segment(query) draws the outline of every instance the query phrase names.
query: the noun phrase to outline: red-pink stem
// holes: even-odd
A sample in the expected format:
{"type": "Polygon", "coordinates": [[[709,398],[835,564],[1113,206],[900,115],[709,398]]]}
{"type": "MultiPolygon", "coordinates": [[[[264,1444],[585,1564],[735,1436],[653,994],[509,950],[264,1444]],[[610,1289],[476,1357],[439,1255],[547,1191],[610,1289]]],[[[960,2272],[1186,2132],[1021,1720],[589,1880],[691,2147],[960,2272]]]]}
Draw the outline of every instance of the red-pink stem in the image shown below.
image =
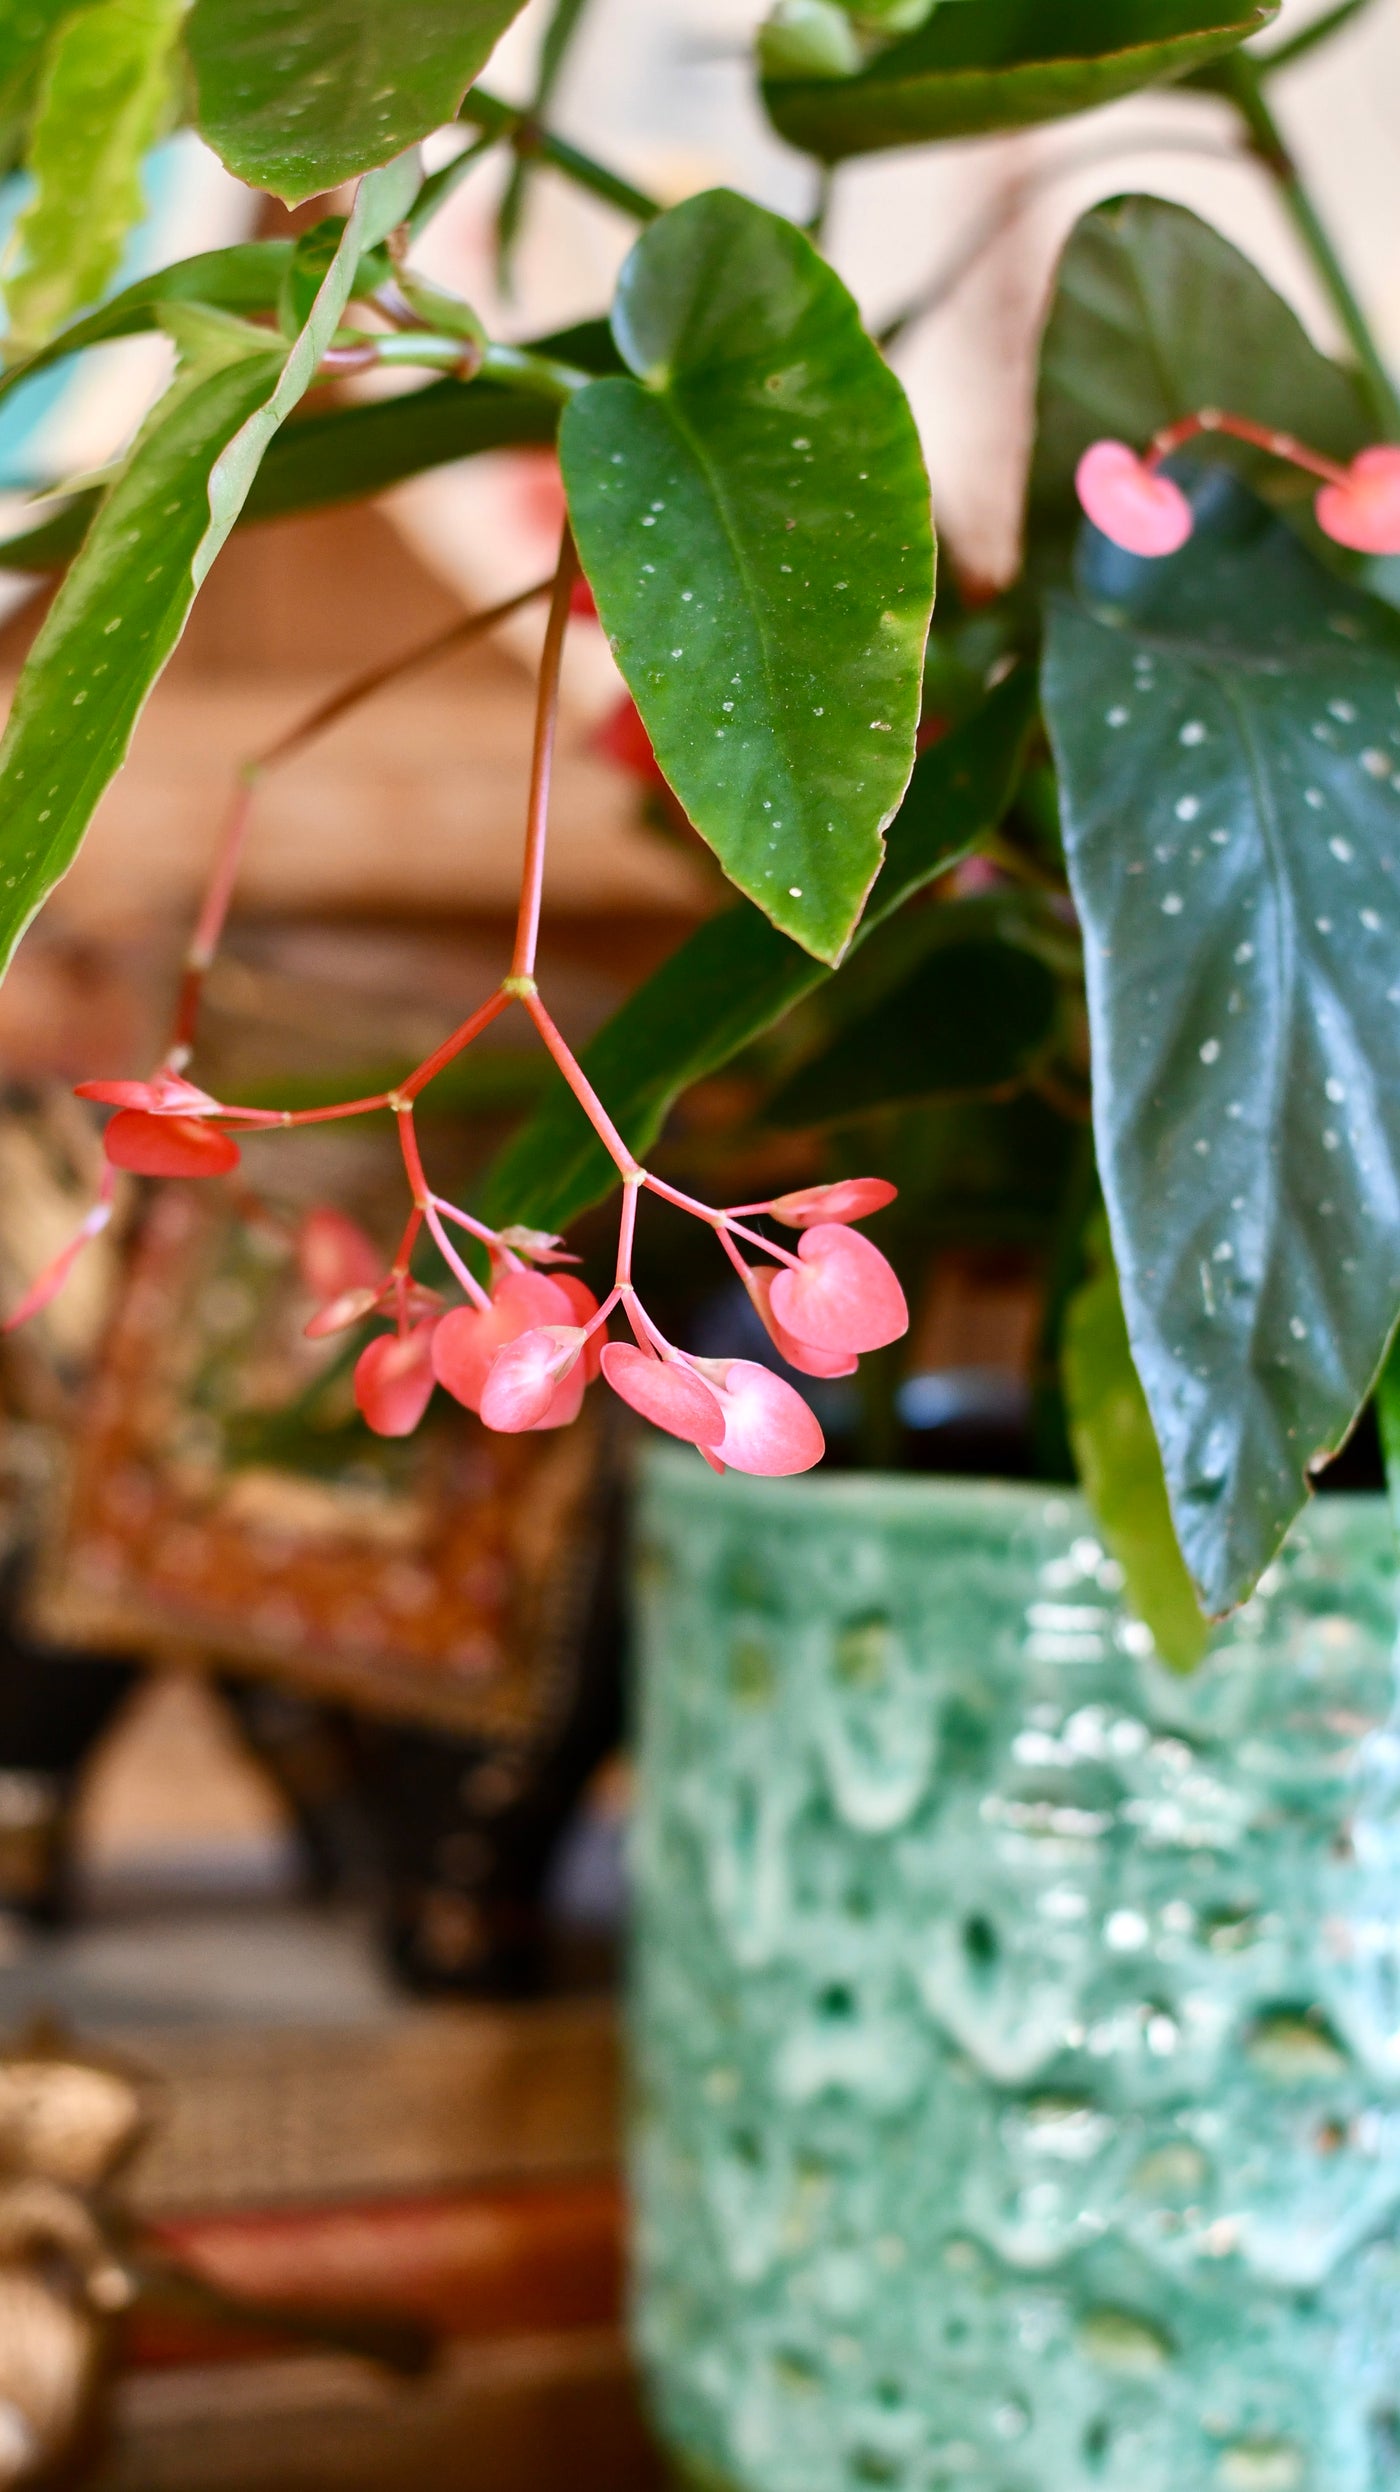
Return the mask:
{"type": "Polygon", "coordinates": [[[511,1270],[525,1269],[524,1260],[504,1245],[496,1231],[444,1198],[433,1194],[432,1205],[439,1215],[457,1225],[502,1258],[511,1270]]]}
{"type": "Polygon", "coordinates": [[[572,536],[565,523],[540,665],[519,911],[510,974],[513,979],[533,979],[541,913],[552,771],[557,729],[562,653],[578,566],[572,536]]]}
{"type": "Polygon", "coordinates": [[[632,1273],[631,1269],[640,1191],[640,1183],[630,1180],[624,1183],[622,1205],[619,1226],[615,1280],[618,1287],[631,1285],[632,1273]]]}
{"type": "Polygon", "coordinates": [[[1338,484],[1347,481],[1348,471],[1288,433],[1209,407],[1164,427],[1154,435],[1144,461],[1152,469],[1175,450],[1203,434],[1223,434],[1249,443],[1328,481],[1338,484]]]}
{"type": "Polygon", "coordinates": [[[786,1249],[744,1225],[729,1212],[719,1210],[685,1194],[646,1171],[641,1182],[661,1198],[702,1220],[719,1234],[731,1232],[795,1269],[802,1269],[799,1258],[786,1249]]]}
{"type": "Polygon", "coordinates": [[[390,1271],[396,1281],[407,1276],[410,1266],[412,1253],[423,1223],[423,1212],[415,1202],[411,1210],[390,1271]]]}
{"type": "Polygon", "coordinates": [[[411,1105],[403,1104],[395,1111],[401,1147],[415,1206],[421,1213],[444,1259],[469,1298],[482,1310],[490,1308],[490,1297],[456,1252],[435,1209],[435,1199],[427,1182],[414,1128],[411,1105]]]}
{"type": "Polygon", "coordinates": [[[410,1101],[416,1100],[424,1088],[496,1018],[513,999],[501,988],[496,991],[398,1086],[398,1097],[410,1101]]]}
{"type": "Polygon", "coordinates": [[[643,1172],[538,995],[530,992],[522,1000],[550,1053],[612,1159],[625,1177],[639,1178],[643,1172]]]}

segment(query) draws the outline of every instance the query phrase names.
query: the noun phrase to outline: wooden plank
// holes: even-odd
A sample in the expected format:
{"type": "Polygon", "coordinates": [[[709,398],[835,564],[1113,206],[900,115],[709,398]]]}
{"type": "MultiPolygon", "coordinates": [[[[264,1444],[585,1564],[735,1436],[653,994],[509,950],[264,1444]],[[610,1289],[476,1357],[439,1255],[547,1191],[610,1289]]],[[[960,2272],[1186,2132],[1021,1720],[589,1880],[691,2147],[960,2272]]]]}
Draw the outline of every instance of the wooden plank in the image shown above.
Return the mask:
{"type": "Polygon", "coordinates": [[[175,2027],[122,2032],[123,2052],[159,2080],[157,2132],[131,2177],[134,2210],[149,2216],[408,2194],[611,2169],[618,2156],[619,2065],[615,2015],[607,2002],[573,2001],[514,2007],[414,2009],[381,2026],[202,2031],[175,2027]]]}

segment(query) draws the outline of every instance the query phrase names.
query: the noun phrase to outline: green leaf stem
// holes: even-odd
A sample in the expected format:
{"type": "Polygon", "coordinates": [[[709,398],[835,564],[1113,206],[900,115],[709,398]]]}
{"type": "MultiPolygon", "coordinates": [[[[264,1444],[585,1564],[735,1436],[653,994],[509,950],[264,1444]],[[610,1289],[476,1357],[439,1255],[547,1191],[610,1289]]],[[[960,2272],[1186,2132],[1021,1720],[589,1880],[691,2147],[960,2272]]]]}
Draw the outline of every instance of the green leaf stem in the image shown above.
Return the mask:
{"type": "MultiPolygon", "coordinates": [[[[586,1070],[633,1151],[643,1155],[656,1139],[674,1102],[694,1083],[720,1069],[830,975],[823,967],[745,903],[700,926],[611,1019],[583,1055],[586,1070]]],[[[966,856],[1001,819],[1016,788],[1034,708],[1033,672],[1023,666],[992,694],[981,711],[922,755],[889,838],[887,859],[855,939],[858,944],[919,890],[966,856]]],[[[509,1143],[488,1174],[483,1211],[490,1220],[562,1228],[610,1190],[616,1173],[571,1092],[557,1079],[539,1111],[509,1143]]]]}
{"type": "Polygon", "coordinates": [[[774,125],[791,144],[831,162],[874,150],[1007,130],[1088,110],[1146,86],[1178,77],[1263,30],[1278,12],[1272,0],[1053,0],[976,0],[976,5],[939,6],[919,29],[886,48],[853,77],[768,78],[764,97],[774,125]]]}
{"type": "Polygon", "coordinates": [[[232,173],[295,204],[389,160],[453,118],[467,90],[522,4],[522,0],[323,0],[195,0],[186,34],[197,86],[200,130],[232,173]]]}
{"type": "Polygon", "coordinates": [[[1374,1379],[1400,1304],[1400,616],[1341,585],[1234,479],[1200,473],[1196,537],[1172,559],[1139,563],[1089,534],[1080,596],[1052,601],[1043,683],[1046,716],[1059,766],[1066,854],[1085,937],[1098,1157],[1133,1352],[1157,1429],[1180,1546],[1210,1613],[1221,1614],[1246,1595],[1307,1497],[1311,1473],[1342,1443],[1374,1379]]]}
{"type": "Polygon", "coordinates": [[[848,292],[795,227],[725,190],[690,198],[647,229],[623,268],[612,318],[617,344],[634,377],[597,381],[573,398],[560,425],[561,460],[579,549],[605,628],[667,778],[729,876],[783,931],[827,963],[841,957],[881,862],[884,830],[902,798],[913,762],[923,650],[933,595],[933,547],[928,488],[917,434],[904,392],[863,331],[848,292]]]}

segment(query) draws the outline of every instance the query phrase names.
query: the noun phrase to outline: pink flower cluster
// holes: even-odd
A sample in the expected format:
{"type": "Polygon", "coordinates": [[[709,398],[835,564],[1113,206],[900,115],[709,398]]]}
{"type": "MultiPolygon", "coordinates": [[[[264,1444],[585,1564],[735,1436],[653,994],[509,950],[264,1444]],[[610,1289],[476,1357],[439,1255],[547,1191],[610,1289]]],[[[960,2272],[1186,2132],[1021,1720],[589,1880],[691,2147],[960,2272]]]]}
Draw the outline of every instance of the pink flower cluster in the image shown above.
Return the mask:
{"type": "Polygon", "coordinates": [[[1222,433],[1267,451],[1323,479],[1314,504],[1318,525],[1334,541],[1356,551],[1378,555],[1400,553],[1400,447],[1372,445],[1361,452],[1344,468],[1289,436],[1212,408],[1162,430],[1142,457],[1123,441],[1104,439],[1092,444],[1079,461],[1075,480],[1080,503],[1093,524],[1116,545],[1139,556],[1162,557],[1178,551],[1193,534],[1193,514],[1187,497],[1158,464],[1170,452],[1200,434],[1222,433]]]}
{"type": "MultiPolygon", "coordinates": [[[[415,1204],[397,1255],[388,1270],[371,1238],[346,1214],[328,1207],[309,1215],[297,1240],[302,1278],[319,1307],[305,1329],[319,1339],[382,1315],[394,1326],[370,1339],[355,1365],[355,1398],[363,1418],[378,1434],[398,1438],[416,1430],[438,1385],[498,1432],[517,1433],[567,1426],[579,1415],[585,1391],[600,1375],[624,1402],[659,1428],[694,1444],[711,1467],[779,1476],[807,1470],[823,1457],[824,1435],[807,1401],[777,1373],[749,1359],[699,1358],[672,1345],[640,1303],[630,1273],[639,1195],[647,1189],[711,1225],[783,1360],[803,1374],[826,1378],[850,1375],[861,1354],[892,1343],[907,1330],[908,1310],[898,1278],[883,1254],[851,1225],[892,1201],[896,1189],[881,1179],[854,1179],[808,1188],[759,1203],[714,1210],[637,1166],[626,1168],[615,1284],[602,1305],[583,1281],[558,1267],[573,1260],[555,1237],[525,1229],[491,1230],[428,1188],[413,1131],[411,1104],[401,1098],[377,1102],[394,1107],[415,1204]],[[455,1305],[410,1275],[409,1255],[425,1222],[463,1292],[455,1305]],[[490,1287],[485,1289],[451,1244],[447,1222],[472,1234],[490,1255],[490,1287]],[[799,1233],[795,1252],[753,1230],[748,1221],[765,1215],[799,1233]],[[611,1341],[606,1327],[617,1310],[634,1338],[611,1341]],[[759,1248],[766,1260],[747,1263],[737,1240],[759,1248]]],[[[84,1082],[79,1095],[114,1108],[104,1142],[110,1165],[147,1176],[192,1178],[226,1174],[239,1164],[239,1147],[226,1122],[264,1127],[296,1120],[222,1104],[175,1072],[163,1069],[151,1081],[84,1082]]]]}

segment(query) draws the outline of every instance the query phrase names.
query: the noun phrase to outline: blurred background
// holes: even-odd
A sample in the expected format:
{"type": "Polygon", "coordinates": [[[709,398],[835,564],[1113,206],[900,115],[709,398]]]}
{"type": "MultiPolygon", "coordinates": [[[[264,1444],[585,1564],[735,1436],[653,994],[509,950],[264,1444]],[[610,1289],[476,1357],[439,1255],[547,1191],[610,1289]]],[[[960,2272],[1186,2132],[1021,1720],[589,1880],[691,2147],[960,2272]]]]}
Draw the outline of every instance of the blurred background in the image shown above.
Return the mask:
{"type": "MultiPolygon", "coordinates": [[[[114,2488],[452,2484],[524,2492],[566,2453],[580,2492],[656,2480],[622,2354],[614,1995],[625,1920],[624,1453],[601,1415],[566,1438],[488,1440],[465,1418],[387,1446],[356,1425],[344,1357],[301,1338],[308,1303],[291,1242],[305,1210],[329,1199],[392,1236],[397,1172],[374,1132],[335,1128],[249,1147],[257,1216],[180,1191],[128,1200],[61,1300],[0,1359],[0,2164],[9,2172],[47,2119],[141,2229],[151,2287],[125,2336],[116,2439],[94,2480],[114,2488]],[[449,2349],[416,2385],[412,2341],[375,2369],[346,2346],[359,2315],[414,2317],[449,2349]]],[[[233,772],[334,691],[548,570],[562,506],[550,455],[503,452],[432,472],[366,506],[247,529],[231,540],[84,850],[0,990],[0,1288],[11,1305],[92,1200],[98,1135],[71,1084],[136,1071],[154,1055],[233,772]]],[[[398,681],[265,782],[196,1072],[224,1096],[294,1106],[377,1085],[422,1055],[499,974],[514,902],[538,623],[526,620],[398,681]]],[[[1037,333],[1061,243],[1088,204],[1136,188],[1192,205],[1253,256],[1328,348],[1340,343],[1273,197],[1211,96],[1159,92],[1046,131],[855,164],[835,184],[827,242],[873,327],[909,312],[893,352],[922,427],[947,565],[974,595],[1014,572],[1037,333]]],[[[541,966],[555,1011],[577,1044],[721,896],[707,856],[666,808],[596,624],[572,632],[541,966]]],[[[550,112],[553,125],[666,199],[729,181],[799,219],[811,214],[810,171],[768,133],[752,92],[752,0],[591,0],[550,112]]],[[[1400,261],[1394,246],[1400,7],[1380,0],[1279,85],[1277,105],[1382,341],[1400,359],[1400,261]]],[[[1015,1257],[944,1251],[920,1278],[903,1457],[1002,1468],[1031,1350],[1015,1257]]],[[[600,309],[631,238],[626,222],[537,169],[506,274],[495,247],[503,162],[495,154],[456,191],[419,254],[505,337],[537,335],[600,309]]],[[[33,523],[33,495],[116,457],[163,378],[163,345],[113,344],[16,394],[0,421],[2,533],[33,523]]],[[[541,1087],[541,1062],[507,1022],[434,1093],[424,1135],[437,1173],[464,1189],[541,1087]]],[[[262,209],[186,134],[151,159],[148,216],[123,275],[250,234],[262,209]]],[[[678,1168],[712,1168],[743,1121],[743,1070],[691,1095],[666,1142],[678,1168]]],[[[649,1294],[718,1342],[737,1320],[668,1232],[649,1294]]],[[[0,2332],[0,2483],[30,2478],[33,2397],[0,2332]]],[[[0,571],[0,671],[7,698],[49,594],[44,581],[0,571]]],[[[497,92],[529,96],[544,13],[531,5],[492,64],[497,92]]],[[[800,1137],[763,1161],[780,1181],[807,1173],[800,1137]]],[[[1319,12],[1285,0],[1283,34],[1319,12]]]]}

